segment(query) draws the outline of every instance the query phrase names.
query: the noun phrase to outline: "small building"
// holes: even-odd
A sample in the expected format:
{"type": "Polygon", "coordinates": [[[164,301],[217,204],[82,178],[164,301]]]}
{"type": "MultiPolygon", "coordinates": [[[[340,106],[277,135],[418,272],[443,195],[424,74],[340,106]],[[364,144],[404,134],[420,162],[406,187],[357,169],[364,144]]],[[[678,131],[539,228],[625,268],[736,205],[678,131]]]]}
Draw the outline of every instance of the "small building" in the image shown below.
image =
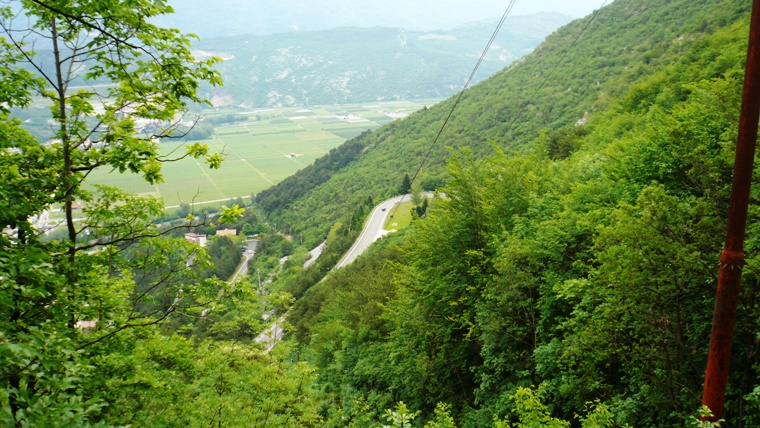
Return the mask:
{"type": "Polygon", "coordinates": [[[221,230],[217,230],[216,232],[216,236],[236,236],[237,234],[237,230],[235,229],[225,229],[221,230]]]}
{"type": "Polygon", "coordinates": [[[81,320],[76,322],[76,328],[80,330],[90,330],[94,329],[97,325],[98,320],[96,318],[95,320],[83,321],[81,320]]]}
{"type": "Polygon", "coordinates": [[[206,246],[207,235],[203,234],[189,233],[185,233],[185,237],[188,241],[199,244],[202,248],[206,246]]]}

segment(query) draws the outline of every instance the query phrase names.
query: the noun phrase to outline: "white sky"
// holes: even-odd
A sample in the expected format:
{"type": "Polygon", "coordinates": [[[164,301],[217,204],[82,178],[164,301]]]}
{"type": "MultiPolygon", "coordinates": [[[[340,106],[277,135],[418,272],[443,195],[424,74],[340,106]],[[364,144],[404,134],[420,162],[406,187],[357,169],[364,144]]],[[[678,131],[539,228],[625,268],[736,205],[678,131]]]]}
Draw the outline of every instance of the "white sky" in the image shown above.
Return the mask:
{"type": "MultiPolygon", "coordinates": [[[[365,0],[244,0],[169,0],[175,9],[175,14],[158,20],[160,24],[179,28],[184,31],[196,33],[205,38],[210,35],[282,32],[296,30],[311,30],[350,26],[367,27],[373,26],[400,27],[412,30],[427,30],[446,29],[469,22],[489,19],[494,20],[501,17],[511,0],[384,0],[380,2],[365,0]]],[[[558,12],[574,18],[580,18],[601,7],[605,0],[516,0],[510,16],[526,15],[541,12],[558,12]]]]}
{"type": "MultiPolygon", "coordinates": [[[[594,10],[599,8],[603,4],[604,0],[517,0],[512,10],[512,15],[522,15],[535,13],[545,11],[557,12],[576,17],[581,17],[589,14],[594,10]]],[[[510,1],[504,1],[504,10],[510,1]]],[[[607,4],[612,3],[612,0],[608,0],[607,4]]]]}

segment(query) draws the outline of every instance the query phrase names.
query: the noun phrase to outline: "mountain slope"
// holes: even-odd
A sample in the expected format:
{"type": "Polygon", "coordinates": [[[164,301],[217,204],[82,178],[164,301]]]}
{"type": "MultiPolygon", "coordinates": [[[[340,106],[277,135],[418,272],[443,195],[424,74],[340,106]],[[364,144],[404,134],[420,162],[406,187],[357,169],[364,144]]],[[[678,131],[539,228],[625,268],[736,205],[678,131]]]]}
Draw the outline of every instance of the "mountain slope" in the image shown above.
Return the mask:
{"type": "MultiPolygon", "coordinates": [[[[307,291],[290,312],[290,320],[309,360],[319,367],[319,387],[334,398],[333,417],[345,421],[356,404],[366,403],[376,419],[401,400],[411,413],[419,411],[419,425],[450,412],[446,426],[488,427],[497,419],[509,426],[549,425],[550,416],[573,423],[554,422],[551,426],[642,427],[681,427],[693,424],[703,387],[719,260],[729,203],[747,40],[748,16],[711,24],[697,14],[683,18],[686,24],[709,29],[709,33],[690,32],[687,50],[654,51],[659,62],[591,113],[586,124],[537,138],[523,154],[496,152],[487,156],[460,148],[448,160],[447,198],[434,202],[426,217],[379,245],[356,265],[336,271],[307,291]]],[[[757,426],[760,422],[760,372],[757,365],[760,306],[756,302],[760,256],[760,200],[756,191],[751,198],[745,247],[746,255],[724,416],[727,426],[757,426]]],[[[718,5],[728,11],[731,2],[718,5]]]]}
{"type": "MultiPolygon", "coordinates": [[[[715,0],[696,3],[691,1],[619,0],[603,9],[548,80],[540,87],[591,17],[575,21],[554,33],[532,53],[511,67],[502,71],[467,91],[430,156],[418,180],[432,187],[447,178],[443,164],[448,155],[447,147],[469,146],[478,155],[491,152],[491,141],[506,150],[523,150],[544,131],[549,133],[548,140],[556,139],[564,128],[570,129],[582,119],[591,117],[627,90],[630,84],[677,60],[703,36],[730,22],[734,22],[750,8],[747,1],[715,0]]],[[[349,165],[339,170],[322,171],[317,186],[305,193],[299,173],[256,197],[272,218],[288,226],[291,233],[303,233],[307,242],[317,242],[332,224],[369,196],[377,199],[394,194],[405,173],[413,174],[425,155],[453,103],[453,98],[352,141],[352,145],[360,144],[364,148],[349,165]],[[299,189],[298,199],[290,198],[296,185],[299,189]]]]}
{"type": "MultiPolygon", "coordinates": [[[[294,32],[269,36],[240,36],[203,40],[195,45],[198,55],[218,54],[226,60],[218,66],[225,79],[225,87],[215,91],[219,104],[250,107],[305,105],[369,102],[381,100],[437,98],[449,96],[462,88],[465,79],[493,31],[498,21],[473,22],[450,30],[418,32],[397,28],[345,28],[312,32],[294,32]]],[[[551,32],[571,19],[565,15],[545,13],[508,19],[483,63],[475,81],[482,80],[532,50],[551,32]]]]}

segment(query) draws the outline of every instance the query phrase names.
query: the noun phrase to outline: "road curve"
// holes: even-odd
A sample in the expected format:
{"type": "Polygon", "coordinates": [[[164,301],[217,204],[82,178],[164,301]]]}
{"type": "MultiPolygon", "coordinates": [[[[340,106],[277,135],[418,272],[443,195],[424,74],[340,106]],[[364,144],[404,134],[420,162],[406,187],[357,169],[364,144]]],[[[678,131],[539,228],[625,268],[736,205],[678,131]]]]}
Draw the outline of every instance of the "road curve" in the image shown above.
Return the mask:
{"type": "MultiPolygon", "coordinates": [[[[375,206],[368,219],[360,235],[349,250],[337,264],[334,269],[343,267],[351,263],[371,245],[376,240],[388,233],[383,227],[394,206],[399,203],[411,200],[411,194],[399,195],[386,200],[375,206]]],[[[267,352],[271,350],[284,335],[281,325],[285,317],[285,315],[274,322],[263,332],[258,335],[254,340],[258,343],[263,343],[267,352]]],[[[435,195],[431,192],[422,192],[423,197],[431,198],[435,195]]]]}
{"type": "Polygon", "coordinates": [[[283,338],[284,334],[282,326],[285,316],[279,318],[269,326],[266,330],[261,333],[255,338],[255,342],[264,344],[265,351],[268,352],[283,338]]]}
{"type": "MultiPolygon", "coordinates": [[[[376,240],[388,233],[383,227],[391,211],[396,204],[411,200],[411,194],[398,195],[386,200],[375,206],[368,219],[360,235],[349,250],[337,264],[334,269],[342,268],[351,263],[371,245],[376,240]]],[[[435,195],[431,192],[422,192],[421,197],[431,198],[435,195]]]]}
{"type": "Polygon", "coordinates": [[[239,277],[247,274],[248,265],[248,261],[252,258],[255,252],[258,242],[257,240],[248,240],[247,243],[247,249],[244,253],[242,262],[239,268],[234,274],[228,281],[228,282],[232,283],[239,277]]]}

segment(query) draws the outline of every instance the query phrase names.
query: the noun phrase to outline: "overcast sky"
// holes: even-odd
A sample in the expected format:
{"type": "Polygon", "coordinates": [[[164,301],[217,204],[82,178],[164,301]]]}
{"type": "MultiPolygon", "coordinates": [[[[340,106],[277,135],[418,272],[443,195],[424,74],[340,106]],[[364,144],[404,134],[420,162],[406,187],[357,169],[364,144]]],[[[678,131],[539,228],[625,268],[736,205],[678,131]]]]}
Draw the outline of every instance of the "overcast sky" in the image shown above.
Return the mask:
{"type": "MultiPolygon", "coordinates": [[[[359,0],[194,0],[170,0],[176,14],[159,19],[161,24],[175,27],[207,37],[238,34],[268,34],[292,31],[307,31],[341,27],[399,27],[411,30],[425,30],[448,29],[467,22],[483,20],[496,20],[501,17],[511,0],[385,0],[381,1],[359,0]]],[[[585,16],[601,6],[604,0],[517,0],[509,16],[525,15],[541,12],[556,12],[576,18],[585,16]]]]}
{"type": "MultiPolygon", "coordinates": [[[[532,14],[540,12],[557,12],[577,18],[585,16],[597,9],[604,3],[604,0],[516,0],[510,15],[521,15],[532,14]]],[[[511,0],[443,0],[439,3],[455,12],[460,9],[467,8],[476,10],[480,8],[490,11],[495,15],[501,16],[509,4],[511,0]]],[[[613,0],[608,0],[607,4],[611,4],[613,0]]],[[[409,0],[411,4],[416,0],[409,0]]]]}
{"type": "MultiPolygon", "coordinates": [[[[597,9],[603,4],[604,0],[517,0],[511,13],[520,15],[546,11],[558,12],[575,17],[581,17],[586,15],[597,9]]],[[[509,3],[508,1],[504,1],[504,10],[509,3]]],[[[612,3],[612,0],[608,0],[607,4],[612,3]]]]}

